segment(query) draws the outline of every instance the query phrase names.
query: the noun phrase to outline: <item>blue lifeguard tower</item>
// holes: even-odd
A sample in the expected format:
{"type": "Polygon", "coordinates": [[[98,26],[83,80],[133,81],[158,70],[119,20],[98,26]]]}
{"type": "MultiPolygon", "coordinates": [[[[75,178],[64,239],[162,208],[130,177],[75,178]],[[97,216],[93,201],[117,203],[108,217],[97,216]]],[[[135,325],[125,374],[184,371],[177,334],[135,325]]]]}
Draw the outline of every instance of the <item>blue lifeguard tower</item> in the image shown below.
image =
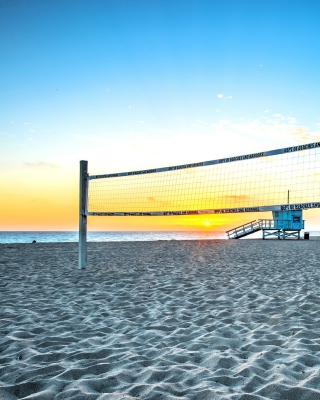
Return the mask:
{"type": "Polygon", "coordinates": [[[300,233],[303,228],[304,230],[304,221],[302,218],[302,210],[285,210],[281,211],[272,211],[273,219],[267,220],[269,219],[260,220],[261,224],[262,233],[263,239],[269,236],[274,236],[280,239],[285,239],[289,237],[294,237],[300,240],[300,233]]]}
{"type": "Polygon", "coordinates": [[[280,211],[272,211],[273,219],[263,219],[255,220],[230,230],[226,232],[229,239],[238,239],[251,234],[260,230],[262,230],[262,238],[264,239],[270,236],[276,237],[279,239],[286,239],[290,237],[300,239],[300,233],[303,228],[304,230],[304,221],[302,218],[302,210],[284,210],[280,211]]]}

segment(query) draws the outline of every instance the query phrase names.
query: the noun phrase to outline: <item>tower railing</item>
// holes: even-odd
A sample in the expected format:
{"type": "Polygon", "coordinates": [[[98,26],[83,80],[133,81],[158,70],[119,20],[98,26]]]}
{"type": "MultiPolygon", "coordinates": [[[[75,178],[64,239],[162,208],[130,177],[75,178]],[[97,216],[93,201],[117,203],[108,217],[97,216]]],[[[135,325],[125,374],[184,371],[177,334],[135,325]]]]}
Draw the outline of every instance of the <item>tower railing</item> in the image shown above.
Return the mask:
{"type": "Polygon", "coordinates": [[[279,229],[284,230],[282,229],[291,230],[297,230],[304,229],[304,220],[302,221],[302,225],[299,221],[299,227],[298,229],[295,225],[294,221],[293,221],[289,219],[260,219],[261,229],[279,229]]]}
{"type": "Polygon", "coordinates": [[[257,231],[261,229],[261,224],[260,220],[254,220],[247,223],[227,231],[226,232],[228,236],[229,239],[232,239],[242,237],[257,231]]]}

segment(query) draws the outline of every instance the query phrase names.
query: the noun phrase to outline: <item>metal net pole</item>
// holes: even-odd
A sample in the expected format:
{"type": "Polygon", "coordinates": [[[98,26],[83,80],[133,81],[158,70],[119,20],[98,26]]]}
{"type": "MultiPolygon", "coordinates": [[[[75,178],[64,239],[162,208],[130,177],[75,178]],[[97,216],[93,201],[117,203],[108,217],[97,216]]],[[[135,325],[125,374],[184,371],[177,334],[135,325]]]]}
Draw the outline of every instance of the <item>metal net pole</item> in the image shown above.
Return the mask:
{"type": "Polygon", "coordinates": [[[78,269],[85,269],[87,264],[87,217],[86,213],[87,209],[87,187],[88,189],[87,181],[88,171],[87,173],[88,167],[88,162],[81,160],[80,163],[80,174],[79,197],[79,260],[78,269]]]}

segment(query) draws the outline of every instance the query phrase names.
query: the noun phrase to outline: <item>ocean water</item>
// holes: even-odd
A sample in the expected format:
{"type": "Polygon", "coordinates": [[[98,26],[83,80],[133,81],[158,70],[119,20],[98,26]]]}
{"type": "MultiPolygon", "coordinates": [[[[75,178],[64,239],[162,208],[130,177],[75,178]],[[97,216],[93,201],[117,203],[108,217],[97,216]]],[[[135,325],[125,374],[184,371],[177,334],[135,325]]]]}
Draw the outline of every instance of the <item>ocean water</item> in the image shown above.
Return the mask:
{"type": "MultiPolygon", "coordinates": [[[[90,232],[89,230],[87,238],[88,242],[128,241],[147,241],[170,240],[194,240],[217,239],[227,239],[227,236],[225,232],[159,232],[144,232],[120,231],[90,232]]],[[[0,231],[0,243],[31,243],[34,239],[37,242],[78,242],[78,231],[0,231]]]]}
{"type": "MultiPolygon", "coordinates": [[[[218,239],[228,239],[228,238],[225,232],[212,232],[208,231],[200,232],[150,232],[114,231],[96,232],[89,231],[87,238],[88,242],[130,241],[147,241],[170,240],[195,240],[218,239]]],[[[0,231],[0,244],[9,243],[31,243],[34,239],[37,242],[78,242],[78,231],[0,231]]],[[[257,232],[243,239],[254,239],[261,238],[261,232],[257,232]]],[[[320,231],[310,231],[310,236],[320,236],[320,231]]],[[[303,238],[303,231],[300,236],[303,238]]]]}

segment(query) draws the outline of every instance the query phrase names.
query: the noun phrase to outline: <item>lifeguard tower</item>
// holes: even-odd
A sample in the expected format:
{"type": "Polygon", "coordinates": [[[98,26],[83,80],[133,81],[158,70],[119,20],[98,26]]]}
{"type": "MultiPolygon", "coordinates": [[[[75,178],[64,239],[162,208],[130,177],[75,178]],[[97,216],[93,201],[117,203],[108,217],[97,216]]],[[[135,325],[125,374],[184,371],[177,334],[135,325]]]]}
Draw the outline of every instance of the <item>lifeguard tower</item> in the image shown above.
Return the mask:
{"type": "Polygon", "coordinates": [[[251,234],[260,230],[262,230],[262,238],[265,239],[266,237],[273,236],[279,239],[285,239],[290,237],[300,239],[300,233],[303,228],[304,230],[304,221],[302,218],[302,210],[285,210],[281,211],[272,211],[273,219],[261,219],[253,221],[232,229],[226,232],[229,239],[238,239],[251,234]]]}
{"type": "Polygon", "coordinates": [[[263,235],[263,239],[269,236],[274,236],[280,239],[285,239],[289,237],[294,237],[300,240],[300,232],[304,227],[304,221],[302,218],[302,210],[285,210],[283,211],[272,211],[273,219],[269,219],[260,220],[263,235]]]}

